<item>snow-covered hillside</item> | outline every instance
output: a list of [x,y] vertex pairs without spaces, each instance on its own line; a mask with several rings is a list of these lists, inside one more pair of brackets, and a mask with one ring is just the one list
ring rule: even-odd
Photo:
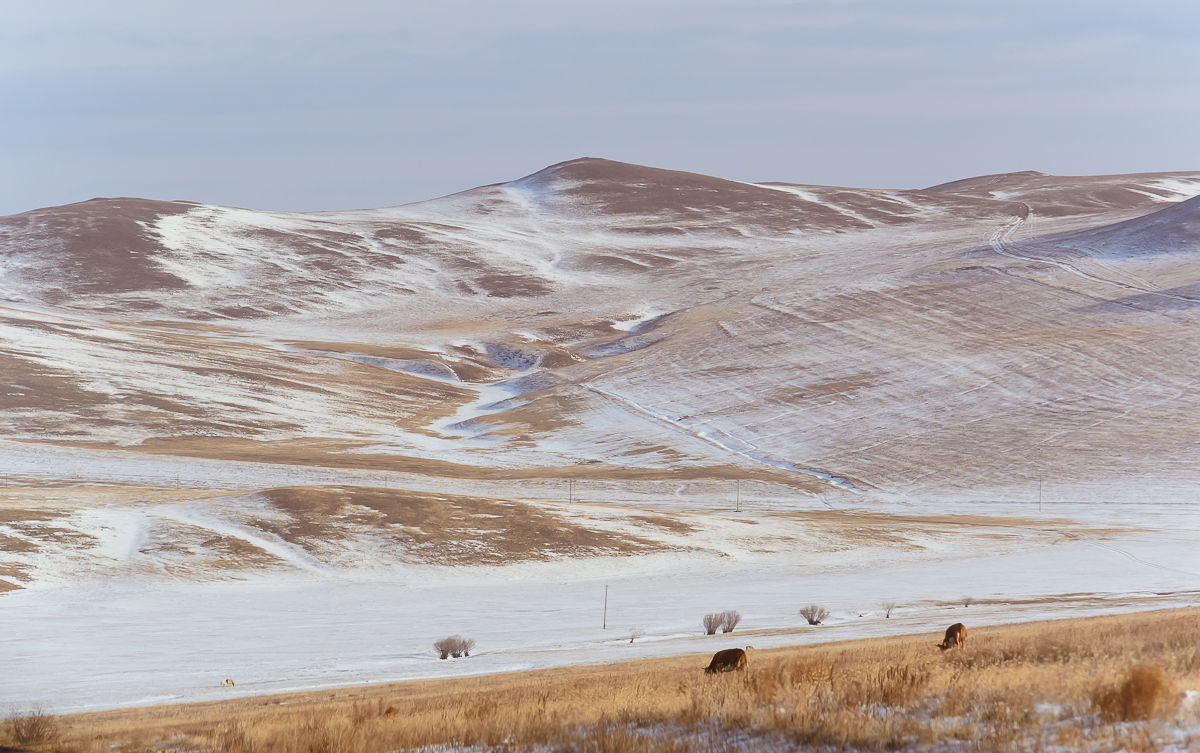
[[[665,580],[681,588],[679,613],[637,616],[676,651],[693,650],[682,636],[704,603],[720,609],[738,592],[764,630],[792,629],[774,593],[867,594],[844,602],[847,621],[902,582],[919,628],[940,623],[940,603],[968,590],[994,600],[993,621],[1020,603],[1039,603],[1037,614],[1186,603],[1200,586],[1195,551],[1200,399],[1193,362],[1200,349],[1200,238],[1195,231],[1200,172],[1087,177],[1018,173],[974,178],[918,191],[739,182],[586,158],[552,166],[524,178],[411,205],[362,211],[298,214],[124,198],[95,200],[0,218],[0,469],[9,485],[0,506],[0,613],[30,672],[57,661],[30,642],[63,604],[101,609],[108,593],[133,615],[143,608],[170,626],[187,619],[194,599],[227,619],[257,624],[228,633],[278,658],[271,671],[329,685],[346,656],[324,643],[308,665],[287,664],[286,616],[259,614],[252,592],[278,604],[345,593],[344,610],[411,596],[419,617],[440,630],[484,630],[464,595],[485,591],[535,605],[504,619],[559,620],[539,644],[524,623],[504,634],[512,650],[490,668],[552,663],[592,638],[574,614],[592,599],[563,594],[619,577],[651,609],[653,584]],[[108,702],[66,663],[52,685],[79,704]],[[429,674],[414,652],[407,660],[354,669],[353,680]],[[113,702],[132,701],[160,664],[142,662]],[[939,582],[940,568],[964,561],[962,581]],[[134,646],[165,643],[123,622]],[[1036,573],[1048,566],[1066,568],[1049,582]],[[207,659],[184,652],[189,673]],[[194,697],[167,681],[163,693]],[[1056,511],[1031,516],[1040,499]]]
[[[1200,189],[1200,174],[1183,173],[1077,179],[1031,174],[985,177],[918,192],[745,183],[590,159],[557,165],[516,181],[393,209],[302,215],[128,199],[97,200],[0,219],[1,357],[9,380],[1,412],[8,438],[86,442],[213,456],[220,442],[303,444],[336,466],[351,452],[384,466],[393,459],[440,460],[475,468],[568,467],[589,461],[612,469],[730,466],[797,480],[847,478],[849,486],[897,492],[1026,484],[1040,478],[1168,474],[1191,467],[1193,391],[1185,364],[1196,345],[1188,294],[1157,295],[1193,284],[1194,201],[1170,204]],[[1170,316],[1136,304],[1146,295],[1170,302]],[[1043,211],[1052,198],[1073,209],[1059,218]]]

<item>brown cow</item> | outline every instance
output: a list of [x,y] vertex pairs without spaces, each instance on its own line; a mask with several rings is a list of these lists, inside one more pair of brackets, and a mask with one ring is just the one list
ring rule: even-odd
[[709,666],[705,668],[705,673],[710,674],[735,670],[744,670],[747,663],[746,651],[754,648],[749,646],[745,650],[738,648],[728,649],[716,652]]
[[235,685],[234,681],[231,679],[225,679],[219,684],[223,687],[227,686],[231,686],[231,687]]
[[936,645],[943,651],[955,647],[965,648],[967,630],[962,623],[956,623],[945,630],[944,640],[940,643]]

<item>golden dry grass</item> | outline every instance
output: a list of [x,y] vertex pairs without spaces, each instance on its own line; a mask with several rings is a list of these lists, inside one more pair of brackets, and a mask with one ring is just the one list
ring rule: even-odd
[[1180,701],[1182,689],[1200,688],[1200,608],[972,629],[970,648],[941,652],[934,646],[941,633],[751,652],[748,671],[714,676],[702,673],[708,655],[291,695],[63,716],[56,740],[33,748],[48,751],[218,751],[225,753],[369,753],[432,747],[439,749],[630,751],[691,751],[737,749],[896,750],[900,749],[1037,750],[1042,748],[1156,750],[1169,739],[1186,750],[1200,746],[1200,717]]

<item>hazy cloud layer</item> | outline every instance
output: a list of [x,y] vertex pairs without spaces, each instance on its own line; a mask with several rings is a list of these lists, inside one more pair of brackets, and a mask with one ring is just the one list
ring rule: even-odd
[[1200,6],[1193,2],[957,2],[953,1],[721,2],[341,2],[62,2],[19,5],[0,13],[0,167],[4,175],[0,214],[110,194],[301,210],[378,206],[411,201],[511,178],[575,156],[596,156],[744,179],[854,185],[916,187],[981,173],[1028,169],[1067,174],[1200,169],[1200,142],[1193,133],[1200,114]]

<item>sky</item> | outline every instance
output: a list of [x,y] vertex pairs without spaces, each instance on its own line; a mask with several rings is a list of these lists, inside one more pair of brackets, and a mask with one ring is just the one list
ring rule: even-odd
[[0,215],[105,196],[181,199],[252,208],[306,211],[389,206],[521,177],[562,160],[591,156],[744,180],[872,187],[917,188],[975,175],[1031,169],[1061,175],[1200,170],[1200,4],[1192,0],[816,0],[634,1],[450,0],[41,0],[37,3],[4,3],[0,21]]

